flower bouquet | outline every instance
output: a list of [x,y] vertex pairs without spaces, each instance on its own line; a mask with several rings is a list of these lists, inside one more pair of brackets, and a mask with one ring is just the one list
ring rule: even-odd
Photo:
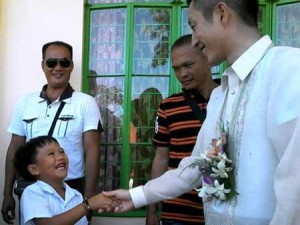
[[226,134],[224,131],[222,135],[219,139],[214,139],[213,138],[208,150],[203,153],[201,153],[199,158],[193,163],[189,167],[195,168],[197,165],[203,176],[202,188],[196,189],[199,193],[199,197],[215,197],[220,200],[224,201],[226,200],[230,200],[238,194],[235,189],[234,171],[233,162],[227,156],[226,151],[227,141]]

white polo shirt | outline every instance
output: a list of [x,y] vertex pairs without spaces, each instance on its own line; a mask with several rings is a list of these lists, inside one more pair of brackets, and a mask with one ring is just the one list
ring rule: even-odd
[[[94,98],[84,93],[75,91],[69,86],[67,91],[68,93],[67,98],[62,100],[66,103],[59,116],[53,133],[53,137],[56,138],[60,145],[65,151],[69,159],[69,168],[66,180],[80,178],[84,176],[84,161],[83,138],[83,133],[90,130],[97,130],[100,123],[100,112],[97,104]],[[40,92],[34,92],[22,97],[17,104],[10,124],[8,128],[8,132],[22,136],[26,136],[26,141],[36,137],[49,134],[48,133],[55,115],[60,105],[60,98],[50,104],[40,94]]]
[[[82,195],[76,190],[71,188],[65,183],[66,192],[65,195],[65,199],[62,199],[56,191],[48,184],[42,181],[38,181],[33,184],[28,186],[24,191],[22,195],[20,204],[21,212],[21,225],[34,225],[32,218],[49,218],[67,211],[82,203],[83,199]],[[75,225],[86,225],[89,223],[84,215]]]

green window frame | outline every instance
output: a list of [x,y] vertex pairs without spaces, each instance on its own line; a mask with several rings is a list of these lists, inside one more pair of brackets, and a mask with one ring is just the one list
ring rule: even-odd
[[[154,130],[154,122],[158,107],[162,99],[179,90],[180,86],[172,70],[170,63],[169,51],[172,43],[182,34],[188,32],[187,23],[182,17],[183,11],[187,17],[186,6],[182,1],[132,2],[106,3],[95,1],[86,1],[85,7],[84,46],[83,85],[83,90],[96,98],[101,113],[104,130],[104,136],[101,142],[101,163],[99,191],[120,188],[128,188],[130,177],[134,176],[134,187],[149,181],[153,157],[155,153],[152,141]],[[145,209],[138,209],[133,212],[115,215],[107,212],[104,216],[145,216]],[[115,38],[111,38],[112,32]],[[181,28],[185,25],[185,29]]]
[[270,35],[275,45],[283,45],[295,47],[300,47],[300,0],[261,0],[259,1],[261,12],[260,14],[261,18],[261,22],[259,26],[263,34],[267,34]]
[[280,1],[274,1],[272,4],[272,14],[274,19],[272,21],[272,28],[273,26],[272,34],[275,44],[280,45],[284,45],[296,47],[300,48],[300,0],[282,0]]
[[[101,143],[101,166],[99,184],[99,191],[120,188],[128,188],[130,178],[134,177],[134,186],[145,183],[150,177],[151,166],[154,155],[154,148],[152,144],[152,137],[154,130],[154,122],[157,109],[159,104],[162,99],[181,89],[170,64],[169,51],[172,43],[181,35],[191,32],[187,22],[187,9],[184,0],[135,0],[85,0],[83,70],[82,87],[83,91],[95,97],[98,103],[102,118],[104,133]],[[299,27],[300,16],[288,17],[293,11],[296,5],[296,12],[300,11],[300,2],[295,0],[280,0],[275,2],[268,0],[260,0],[259,29],[261,33],[270,35],[277,44],[284,44],[300,47],[300,31],[296,34],[297,38],[291,38],[290,33]],[[145,216],[145,209],[141,208],[129,213],[115,214],[106,213],[98,216],[138,216]],[[219,77],[227,66],[221,65],[212,69],[212,77]],[[286,22],[282,19],[289,17]]]

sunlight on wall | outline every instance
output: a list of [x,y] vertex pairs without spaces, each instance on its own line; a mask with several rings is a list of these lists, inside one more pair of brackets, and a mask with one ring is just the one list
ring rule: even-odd
[[[43,73],[41,69],[41,46],[48,41],[61,40],[69,43],[73,46],[75,67],[71,79],[72,86],[77,90],[80,90],[81,86],[82,43],[83,21],[83,0],[66,0],[62,1],[58,0],[28,0],[24,1],[14,0],[0,0],[0,99],[1,110],[0,125],[0,141],[1,145],[0,152],[0,200],[1,206],[3,201],[4,171],[5,157],[10,138],[10,134],[6,132],[13,111],[16,103],[19,97],[29,92],[40,90],[42,86],[46,81]],[[0,217],[0,224],[4,224],[1,215]]]

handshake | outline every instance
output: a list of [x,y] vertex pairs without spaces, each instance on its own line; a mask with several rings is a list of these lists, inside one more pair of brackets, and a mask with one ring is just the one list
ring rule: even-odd
[[122,212],[126,212],[132,210],[134,207],[129,191],[130,190],[121,189],[120,189],[108,192],[103,192],[88,199],[88,209],[91,210],[98,211],[99,213],[108,212],[115,212],[117,213]]

